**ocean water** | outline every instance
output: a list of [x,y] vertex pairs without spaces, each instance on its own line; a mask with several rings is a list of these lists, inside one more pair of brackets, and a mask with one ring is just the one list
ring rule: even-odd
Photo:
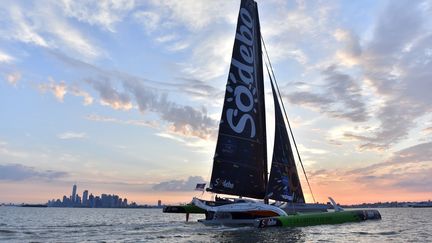
[[98,209],[76,208],[38,208],[0,207],[0,242],[7,242],[162,242],[432,242],[432,208],[389,208],[379,209],[383,219],[379,221],[367,221],[359,223],[349,223],[337,225],[327,225],[296,228],[276,228],[258,229],[251,227],[242,227],[234,228],[205,226],[195,221],[202,216],[196,215],[191,215],[190,222],[185,222],[184,214],[163,214],[161,209]]

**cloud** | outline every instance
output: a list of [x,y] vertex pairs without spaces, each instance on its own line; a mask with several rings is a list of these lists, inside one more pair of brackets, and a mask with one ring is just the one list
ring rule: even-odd
[[21,73],[19,72],[11,72],[13,73],[9,73],[6,77],[7,82],[11,85],[16,86],[18,82],[21,78]]
[[[428,170],[424,170],[422,174],[416,173],[407,173],[404,178],[393,184],[394,187],[398,188],[402,188],[406,190],[406,191],[431,193],[430,186],[432,182],[432,177],[431,179],[430,174],[432,174],[432,169],[426,169]],[[415,178],[416,179],[411,179],[411,178]]]
[[137,11],[134,17],[140,21],[147,30],[154,30],[155,25],[164,28],[171,28],[180,26],[185,27],[190,31],[196,32],[215,22],[226,20],[231,20],[233,16],[232,17],[234,3],[232,3],[221,1],[199,2],[191,0],[163,0],[161,1],[153,1],[146,7],[148,7],[146,11]]
[[10,18],[6,23],[7,23],[0,32],[3,38],[17,40],[26,43],[34,44],[38,46],[48,47],[47,41],[38,33],[39,21],[33,21],[28,17],[24,15],[22,9],[17,5],[12,4],[8,6],[8,12],[9,16],[5,15]]
[[15,58],[4,52],[0,50],[0,63],[12,63],[15,59]]
[[368,117],[365,103],[361,94],[361,88],[357,82],[352,77],[337,70],[336,66],[330,66],[321,72],[325,76],[324,80],[324,84],[320,87],[321,93],[306,91],[294,92],[287,95],[290,102],[294,104],[303,105],[307,106],[313,109],[318,109],[319,112],[327,114],[333,117],[347,119],[356,122],[366,121]]
[[432,178],[429,176],[432,172],[432,168],[429,162],[425,163],[409,164],[405,166],[398,165],[391,168],[382,166],[383,167],[377,168],[379,173],[373,172],[370,174],[360,175],[356,175],[355,181],[360,184],[364,187],[374,187],[378,189],[384,190],[389,189],[396,190],[400,190],[404,191],[408,193],[417,192],[432,193],[431,188]]
[[208,83],[201,80],[188,78],[179,78],[182,82],[170,84],[171,87],[175,87],[177,90],[186,94],[190,97],[206,100],[210,99],[214,99],[216,97],[220,97],[222,101],[224,93],[223,90],[215,88],[214,86],[208,84]]
[[316,155],[320,155],[327,154],[328,152],[328,151],[320,149],[309,147],[304,146],[303,144],[299,144],[298,147],[299,151],[303,152],[301,153]]
[[82,90],[77,86],[73,86],[69,88],[70,93],[75,96],[83,97],[83,104],[87,106],[92,104],[94,99],[89,93],[83,90]]
[[160,137],[170,139],[181,143],[185,143],[187,142],[183,139],[168,133],[157,133],[156,135]]
[[27,152],[20,151],[15,149],[11,149],[8,145],[8,143],[0,140],[0,154],[7,156],[9,156],[14,158],[18,158],[22,159],[27,158],[29,157],[29,153]]
[[[191,54],[188,56],[186,61],[177,64],[185,75],[192,78],[207,81],[225,74],[228,67],[232,48],[232,37],[235,30],[234,22],[237,16],[237,11],[238,3],[221,1],[199,2],[187,0],[174,1],[170,0],[150,2],[145,10],[136,11],[133,16],[136,21],[141,24],[149,36],[157,43],[170,52],[177,52],[189,49]],[[227,34],[227,27],[233,30],[232,34]],[[221,63],[226,63],[226,65],[221,65]]]
[[350,67],[351,66],[358,64],[359,60],[359,57],[362,53],[362,51],[358,36],[357,36],[352,32],[348,30],[337,29],[334,34],[335,39],[346,44],[343,50],[340,50],[336,52],[336,56],[337,58],[340,62],[339,63]]
[[[154,12],[144,11],[138,11],[134,13],[133,16],[136,20],[138,22],[143,25],[144,29],[149,33],[154,31],[157,30],[160,24],[160,15]],[[159,37],[158,40],[159,41],[160,41]],[[164,42],[166,41],[161,41]]]
[[58,101],[63,102],[65,96],[67,92],[67,87],[65,82],[63,81],[62,81],[58,84],[51,78],[49,78],[49,83],[42,83],[38,85],[39,90],[43,92],[51,91],[52,94],[56,97]]
[[156,191],[193,191],[198,183],[205,183],[205,180],[200,176],[191,176],[186,180],[174,180],[161,182],[152,186],[152,189]]
[[426,127],[428,128],[424,128],[422,131],[426,134],[432,134],[432,127]]
[[58,138],[61,139],[65,140],[70,139],[82,139],[87,138],[87,134],[82,132],[82,133],[73,132],[69,131],[70,132],[65,132],[57,135]]
[[382,150],[387,149],[392,145],[407,137],[410,129],[415,126],[415,119],[420,117],[425,114],[428,109],[419,104],[406,99],[402,97],[398,99],[395,98],[386,102],[384,107],[378,112],[377,117],[380,121],[380,126],[373,131],[371,135],[366,135],[356,136],[356,134],[351,134],[347,133],[346,136],[351,135],[352,139],[356,137],[359,141],[365,142],[358,147],[362,149]]
[[265,40],[268,51],[271,58],[274,62],[290,59],[294,60],[302,66],[306,64],[311,65],[311,61],[313,62],[318,52],[326,53],[321,49],[329,47],[327,42],[328,34],[333,28],[330,22],[336,8],[333,3],[327,3],[325,6],[316,2],[308,2],[298,1],[292,4],[288,4],[280,1],[272,1],[268,3],[260,5],[260,13],[267,18],[261,18],[262,34]]
[[71,53],[75,55],[78,54],[78,55],[88,59],[94,59],[99,57],[103,55],[103,52],[87,38],[87,36],[83,34],[77,29],[76,29],[71,25],[69,23],[58,17],[53,15],[50,23],[47,22],[48,30],[51,34],[55,36],[55,43],[52,47],[61,49],[64,51]]
[[49,91],[56,97],[58,101],[63,102],[66,94],[69,93],[75,96],[82,97],[83,97],[83,104],[87,106],[88,105],[92,104],[94,99],[93,98],[89,93],[83,90],[76,85],[67,85],[65,81],[62,81],[58,83],[52,78],[50,77],[48,83],[39,83],[38,88],[41,92],[45,92]]
[[368,82],[366,86],[377,97],[382,100],[375,115],[380,124],[375,130],[364,134],[356,134],[358,139],[364,143],[359,148],[366,149],[387,149],[407,137],[411,129],[417,126],[416,122],[420,118],[430,113],[432,100],[428,90],[432,90],[432,57],[427,50],[432,48],[432,31],[427,26],[429,14],[427,8],[422,7],[422,1],[415,4],[403,1],[396,3],[390,3],[381,15],[374,29],[372,38],[363,45],[362,50],[357,56],[359,65],[363,68],[363,74]]
[[[321,32],[333,24],[324,18],[324,25],[320,24],[315,28],[317,35],[311,37],[314,42],[307,50],[312,49],[319,43],[323,46],[319,49],[326,60],[322,60],[317,64],[305,68],[304,79],[311,79],[306,87],[304,84],[300,91],[284,94],[292,103],[304,106],[334,118],[339,118],[358,123],[366,122],[374,124],[374,128],[354,131],[346,131],[343,137],[356,141],[360,150],[376,150],[381,151],[389,149],[409,136],[411,130],[419,125],[418,123],[431,112],[432,97],[429,93],[432,88],[432,44],[432,32],[429,19],[430,10],[424,2],[411,3],[404,1],[396,3],[388,3],[380,12],[378,18],[372,20],[372,29],[359,34],[355,32],[356,28],[349,28],[338,26],[327,31],[332,36],[327,36]],[[308,35],[309,31],[315,29],[307,26],[307,22],[303,22],[305,31],[299,33],[300,37],[287,42],[307,43],[301,38]],[[321,72],[321,79],[316,79],[316,71],[317,67]],[[307,58],[312,52],[304,50]],[[321,80],[319,84],[314,83],[314,80]],[[280,33],[277,27],[273,32]],[[323,40],[316,40],[318,35]]]
[[58,2],[59,5],[63,10],[66,16],[75,18],[80,21],[91,25],[95,25],[112,32],[115,32],[115,28],[114,25],[122,20],[135,6],[135,0],[117,0],[99,1],[93,2],[83,1],[63,0]]
[[52,180],[64,177],[67,177],[68,173],[60,171],[46,170],[42,170],[44,171],[34,169],[34,168],[19,164],[6,164],[4,165],[0,165],[0,180],[17,181],[32,179],[39,179]]
[[[184,136],[193,136],[207,139],[214,135],[217,128],[217,122],[208,115],[205,107],[203,106],[198,109],[188,105],[179,104],[169,99],[169,92],[161,91],[160,87],[167,87],[171,91],[181,91],[186,93],[195,92],[200,92],[200,97],[206,92],[213,92],[212,95],[217,92],[214,88],[199,81],[194,80],[190,81],[196,86],[191,85],[187,88],[182,88],[180,84],[157,82],[134,76],[121,72],[106,70],[90,64],[69,57],[62,54],[52,53],[57,58],[65,64],[76,69],[86,74],[85,82],[93,87],[99,94],[102,103],[116,109],[128,110],[133,108],[136,103],[140,111],[144,114],[151,112],[158,115],[168,126],[169,130]],[[182,79],[183,82],[188,82],[188,79]],[[174,92],[178,96],[177,92]],[[159,88],[153,87],[158,86]]]
[[122,83],[128,91],[134,96],[140,111],[144,113],[149,111],[157,113],[164,121],[169,122],[172,131],[188,136],[194,136],[207,139],[213,134],[216,124],[214,120],[207,115],[207,110],[203,107],[199,110],[187,105],[180,105],[168,100],[167,94],[159,94],[154,91],[147,89],[141,82],[137,82],[133,80],[126,80]]
[[216,29],[208,33],[204,31],[205,35],[201,35],[195,39],[196,41],[192,42],[193,48],[191,56],[187,62],[182,64],[184,68],[183,71],[188,77],[192,77],[194,79],[202,80],[206,81],[214,79],[218,77],[226,75],[230,60],[231,60],[233,35],[224,31]]
[[377,169],[394,165],[403,164],[426,162],[432,162],[432,142],[426,142],[409,147],[396,152],[393,155],[390,159],[384,162],[375,164],[361,169],[356,170],[352,171],[356,173],[359,172],[372,172]]
[[107,105],[117,110],[129,110],[133,107],[131,100],[130,95],[124,92],[119,91],[113,87],[110,80],[105,78],[98,79],[89,79],[85,81],[92,85],[94,89],[98,92],[101,98],[101,105]]
[[[226,75],[232,51],[233,36],[238,12],[238,3],[230,1],[199,2],[187,0],[166,0],[150,2],[145,10],[135,12],[135,18],[158,44],[170,51],[183,51],[187,49],[191,54],[186,61],[178,63],[185,76],[204,81],[208,81]],[[262,8],[267,17],[262,23],[267,28],[262,28],[265,37],[273,60],[292,58],[303,64],[309,61],[308,53],[298,45],[294,44],[293,38],[310,43],[311,38],[316,38],[316,33],[326,21],[331,10],[313,6],[305,10],[305,4],[299,4],[293,9],[277,1],[267,3],[273,7],[277,7],[281,11],[267,13],[267,7]],[[313,14],[308,13],[313,10]],[[182,32],[178,33],[179,28]]]
[[177,35],[172,34],[168,34],[166,35],[162,35],[156,38],[155,40],[158,42],[162,43],[172,41],[178,38]]
[[419,192],[432,193],[432,187],[430,187],[432,180],[431,174],[432,172],[432,142],[428,142],[415,145],[395,152],[391,157],[384,161],[355,169],[351,170],[321,170],[310,173],[317,183],[338,183],[336,182],[348,183],[353,182],[356,188],[367,188],[367,190],[382,192],[392,190],[402,190],[407,193],[414,192]]
[[88,120],[99,122],[109,122],[114,123],[127,125],[144,126],[155,128],[159,127],[158,126],[158,123],[153,121],[139,120],[122,120],[115,118],[97,115],[96,114],[92,114],[85,117]]
[[60,50],[69,54],[89,59],[94,59],[104,55],[103,51],[89,40],[87,36],[82,33],[61,14],[64,8],[52,2],[34,2],[26,6],[22,6],[18,3],[7,4],[7,8],[3,11],[4,15],[0,17],[0,21],[2,21],[3,27],[0,31],[0,38],[8,40],[13,40],[46,48]]

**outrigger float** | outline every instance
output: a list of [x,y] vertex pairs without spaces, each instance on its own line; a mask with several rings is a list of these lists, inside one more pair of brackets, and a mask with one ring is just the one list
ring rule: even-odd
[[[315,201],[290,125],[276,79],[261,35],[257,4],[254,0],[241,0],[231,62],[226,89],[210,183],[207,191],[220,194],[238,196],[239,198],[232,199],[215,198],[215,202],[194,198],[190,205],[168,206],[162,210],[166,213],[185,213],[187,221],[190,214],[204,214],[206,219],[198,220],[206,225],[254,225],[258,227],[283,226],[293,227],[354,222],[382,218],[377,210],[362,210],[344,211],[329,197],[335,211],[327,212],[327,204],[306,203],[296,167],[296,162],[291,144],[295,146],[297,157],[313,199]],[[271,87],[273,97],[275,122],[273,155],[269,176],[267,164],[266,111],[265,104],[262,43],[266,54],[266,67]],[[268,204],[271,199],[274,204]]]

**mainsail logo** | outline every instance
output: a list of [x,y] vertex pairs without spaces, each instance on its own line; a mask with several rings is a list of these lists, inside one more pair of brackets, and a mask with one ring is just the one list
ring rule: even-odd
[[[253,106],[258,102],[257,95],[257,91],[255,87],[254,72],[254,62],[255,52],[253,44],[253,20],[248,10],[244,8],[240,8],[238,32],[236,34],[236,41],[238,46],[239,55],[233,54],[227,88],[227,94],[231,94],[231,96],[227,95],[227,101],[230,102],[235,101],[235,107],[226,110],[226,115],[229,126],[235,133],[242,133],[247,125],[250,126],[250,139],[256,136],[256,127],[255,122],[251,113],[256,111]],[[232,89],[234,85],[236,89]]]
[[218,178],[215,180],[215,184],[218,186],[221,186],[227,188],[232,189],[234,188],[234,184],[229,181],[225,180],[220,180],[222,179]]

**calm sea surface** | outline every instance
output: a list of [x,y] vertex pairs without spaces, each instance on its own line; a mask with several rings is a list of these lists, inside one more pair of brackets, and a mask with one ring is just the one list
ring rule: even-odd
[[5,242],[79,242],[83,241],[94,242],[230,242],[315,242],[319,241],[328,242],[432,242],[432,208],[391,208],[379,209],[383,217],[382,221],[374,221],[336,225],[315,226],[299,228],[280,228],[258,229],[250,227],[231,228],[225,227],[207,227],[195,221],[201,216],[193,216],[188,223],[184,222],[184,214],[163,214],[160,209],[91,209],[69,208],[36,208],[0,207],[0,241]]

